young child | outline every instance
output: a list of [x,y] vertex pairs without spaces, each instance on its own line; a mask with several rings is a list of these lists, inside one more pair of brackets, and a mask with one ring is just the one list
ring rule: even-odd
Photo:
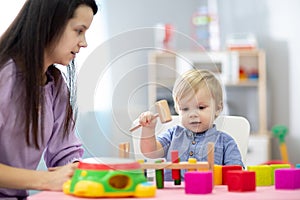
[[[176,111],[179,115],[182,124],[171,128],[166,132],[155,137],[155,127],[157,121],[152,113],[149,111],[142,113],[139,118],[139,122],[142,126],[141,147],[141,151],[146,157],[153,158],[164,158],[168,161],[171,161],[171,152],[177,149],[181,161],[188,161],[189,158],[195,158],[199,161],[207,161],[207,143],[212,141],[215,145],[214,154],[215,164],[222,165],[239,165],[243,166],[241,155],[237,145],[233,138],[226,133],[218,131],[214,125],[214,121],[222,111],[223,107],[223,101],[222,86],[214,74],[207,70],[191,69],[177,79],[173,89],[173,97]],[[170,170],[165,170],[165,180],[172,181]],[[184,173],[182,169],[182,178]]]

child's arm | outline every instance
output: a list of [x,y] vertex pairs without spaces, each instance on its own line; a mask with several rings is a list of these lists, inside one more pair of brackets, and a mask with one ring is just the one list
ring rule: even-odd
[[151,158],[158,158],[163,157],[164,154],[162,146],[156,139],[155,134],[155,129],[157,121],[156,117],[151,112],[147,111],[147,112],[142,113],[139,118],[139,123],[141,124],[142,128],[141,140],[140,141],[141,151],[146,157]]

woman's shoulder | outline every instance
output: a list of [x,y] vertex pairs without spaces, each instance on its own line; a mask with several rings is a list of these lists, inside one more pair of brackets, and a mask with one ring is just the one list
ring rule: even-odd
[[2,92],[5,88],[7,89],[12,88],[16,81],[17,75],[17,71],[18,69],[16,63],[11,59],[10,58],[2,67],[1,65],[0,72],[0,82],[1,90]]
[[11,59],[9,60],[2,66],[1,65],[0,72],[1,79],[5,77],[9,77],[14,74],[15,74],[16,70],[16,63]]

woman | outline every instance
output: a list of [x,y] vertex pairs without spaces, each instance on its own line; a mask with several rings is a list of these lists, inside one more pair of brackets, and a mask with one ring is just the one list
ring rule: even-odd
[[[80,48],[87,47],[85,34],[98,10],[95,0],[27,0],[16,18],[0,39],[0,153],[0,197],[16,197],[23,200],[29,194],[25,191],[29,189],[40,190],[61,190],[63,183],[71,177],[76,166],[76,161],[80,159],[83,153],[82,147],[74,133],[74,115],[70,101],[74,98],[69,94],[74,94],[73,78],[75,69],[73,61]],[[67,66],[69,86],[68,88],[61,73],[54,65],[59,64]],[[43,152],[45,161],[49,171],[35,171]]]

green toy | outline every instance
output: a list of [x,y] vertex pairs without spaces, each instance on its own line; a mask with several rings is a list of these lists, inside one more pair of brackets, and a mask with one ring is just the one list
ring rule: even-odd
[[64,184],[63,191],[65,194],[69,194],[80,197],[92,197],[96,198],[101,197],[151,197],[155,196],[156,190],[156,186],[148,182],[144,175],[144,173],[140,166],[138,162],[127,159],[99,158],[92,158],[90,159],[86,159],[80,162],[72,178]]
[[287,147],[285,141],[285,137],[288,131],[287,127],[283,125],[276,125],[272,127],[272,130],[274,137],[278,138],[279,142],[281,155],[282,161],[287,162],[288,162],[288,156]]

